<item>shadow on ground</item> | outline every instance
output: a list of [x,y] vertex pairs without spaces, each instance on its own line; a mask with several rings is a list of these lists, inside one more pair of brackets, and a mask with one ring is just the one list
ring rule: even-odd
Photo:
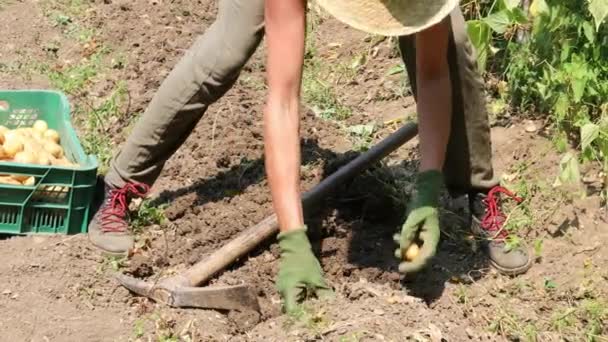
[[[394,257],[395,244],[392,239],[393,233],[398,232],[403,221],[411,180],[415,174],[415,161],[406,160],[399,164],[389,167],[379,163],[372,166],[367,171],[344,184],[322,202],[306,210],[306,219],[313,248],[322,261],[329,277],[339,281],[349,277],[354,281],[363,276],[370,281],[394,283],[395,287],[404,286],[408,293],[423,299],[430,305],[442,295],[446,282],[453,280],[464,281],[481,277],[488,265],[485,259],[472,251],[466,239],[466,211],[453,213],[444,211],[442,217],[442,229],[444,233],[435,259],[426,269],[405,279],[397,272],[397,261]],[[238,164],[209,178],[201,179],[187,187],[163,191],[156,200],[156,204],[170,202],[180,197],[191,195],[196,196],[191,206],[198,206],[232,197],[244,192],[247,188],[262,181],[265,177],[263,157],[255,160],[243,160]],[[330,150],[320,148],[315,140],[303,140],[303,166],[321,163],[324,167],[323,179],[359,155],[353,152],[338,154]],[[250,256],[262,254],[275,240],[263,242]],[[169,218],[173,220],[181,217],[179,213],[170,213]],[[229,268],[234,269],[241,265],[242,261]],[[321,248],[322,243],[330,248]]]

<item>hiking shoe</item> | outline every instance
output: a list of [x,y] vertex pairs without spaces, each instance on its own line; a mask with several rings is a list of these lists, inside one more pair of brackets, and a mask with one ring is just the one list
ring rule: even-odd
[[486,194],[480,193],[473,194],[469,199],[469,204],[471,212],[471,231],[482,240],[481,246],[485,253],[488,255],[491,265],[501,273],[507,275],[517,275],[525,272],[532,266],[532,259],[527,251],[523,248],[519,246],[506,250],[506,241],[508,234],[504,226],[506,217],[501,208],[500,196],[501,192],[519,203],[523,200],[516,196],[508,190],[497,185]]
[[121,188],[117,188],[104,184],[103,202],[98,210],[93,217],[88,228],[88,236],[92,244],[99,248],[106,254],[119,256],[124,255],[131,249],[134,243],[134,239],[129,229],[129,225],[126,219],[128,212],[128,204],[132,197],[144,197],[150,188],[147,185],[139,183],[128,183]]

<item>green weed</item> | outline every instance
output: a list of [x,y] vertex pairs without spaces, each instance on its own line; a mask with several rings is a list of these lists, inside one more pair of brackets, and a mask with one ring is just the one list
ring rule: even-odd
[[313,19],[309,21],[307,29],[306,48],[302,81],[302,90],[304,102],[320,117],[325,119],[342,120],[352,116],[352,111],[347,107],[342,104],[333,88],[333,84],[327,80],[330,73],[335,66],[326,64],[323,59],[317,57],[317,52],[314,32],[318,21],[312,15]]
[[341,103],[338,98],[330,83],[325,80],[325,67],[322,61],[315,57],[306,61],[302,81],[304,103],[307,103],[318,116],[325,119],[344,120],[352,115],[351,109]]
[[457,302],[464,305],[468,305],[469,304],[469,300],[468,289],[467,287],[461,284],[459,284],[459,288],[455,291],[455,295],[457,299]]
[[[553,123],[554,141],[558,150],[565,153],[568,142],[579,150],[578,155],[565,154],[560,164],[560,176],[556,185],[567,183],[579,184],[578,162],[593,162],[608,170],[608,64],[608,26],[605,22],[608,11],[608,2],[595,0],[555,1],[535,0],[531,2],[529,14],[523,10],[519,1],[496,0],[492,1],[473,1],[478,10],[468,23],[468,33],[478,53],[480,68],[501,78],[501,98],[518,110],[545,116]],[[608,194],[608,181],[605,181],[603,195]]]
[[107,129],[106,124],[112,120],[118,121],[122,119],[121,107],[126,99],[127,92],[125,83],[119,83],[109,97],[96,107],[87,106],[89,107],[80,106],[77,112],[79,121],[85,132],[82,138],[83,145],[86,152],[96,155],[100,163],[99,174],[105,174],[112,157],[113,148],[111,139],[106,136]]
[[143,337],[145,332],[144,327],[144,322],[140,319],[139,319],[135,321],[135,322],[133,330],[133,334],[135,338],[139,338]]
[[347,336],[342,336],[339,338],[339,342],[356,342],[360,341],[361,338],[360,333],[352,333]]
[[107,255],[109,256],[104,256],[104,258],[97,270],[97,274],[103,274],[109,269],[116,272],[125,267],[127,262],[127,256],[111,256]]
[[368,124],[351,126],[346,129],[353,142],[355,151],[365,152],[371,147],[373,140],[373,136],[376,130],[376,127],[374,123]]
[[510,338],[510,340],[521,340],[529,342],[536,342],[538,338],[538,328],[535,324],[523,322],[517,315],[503,310],[501,310],[491,323],[489,329],[491,331],[506,337]]
[[329,321],[323,309],[318,309],[307,303],[302,303],[293,312],[289,314],[287,319],[285,322],[285,328],[298,327],[302,327],[314,333],[318,333],[329,326]]
[[48,77],[51,82],[52,86],[60,90],[69,94],[76,94],[82,92],[83,90],[94,77],[99,73],[101,57],[101,54],[96,54],[85,60],[77,64],[64,66],[59,69],[43,64],[38,67],[40,72]]
[[143,200],[139,206],[135,215],[131,219],[131,226],[134,231],[141,231],[141,229],[147,226],[155,224],[162,224],[166,219],[164,212],[165,205],[157,206],[152,205],[149,200]]

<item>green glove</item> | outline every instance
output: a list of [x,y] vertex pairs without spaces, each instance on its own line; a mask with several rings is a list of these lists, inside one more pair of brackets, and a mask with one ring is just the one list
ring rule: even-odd
[[[405,223],[402,227],[400,234],[395,234],[394,239],[400,246],[395,252],[395,256],[401,261],[399,265],[399,271],[403,273],[417,272],[424,267],[427,263],[435,254],[440,235],[439,222],[439,212],[438,212],[440,188],[442,183],[442,176],[441,172],[434,170],[419,173],[415,188],[416,194],[409,204],[409,213]],[[422,243],[419,253],[413,261],[406,261],[402,257],[413,242]]]
[[322,269],[317,259],[312,251],[310,243],[306,234],[307,227],[303,226],[302,228],[278,234],[279,245],[281,252],[281,258],[278,271],[277,286],[279,292],[284,300],[285,311],[290,314],[297,306],[298,301],[303,300],[314,294],[319,298],[323,298],[332,295],[333,293],[329,286],[325,283],[322,273]]

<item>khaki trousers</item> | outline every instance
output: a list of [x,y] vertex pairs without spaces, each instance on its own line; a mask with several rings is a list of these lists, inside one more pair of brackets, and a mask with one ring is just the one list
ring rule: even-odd
[[[121,150],[114,156],[105,180],[109,185],[120,187],[127,182],[154,183],[168,159],[183,144],[207,109],[233,86],[243,67],[260,44],[264,33],[264,0],[220,0],[218,16],[215,21],[204,34],[200,36],[163,82],[146,110],[137,123]],[[483,92],[483,81],[477,71],[475,53],[468,39],[464,18],[458,8],[451,15],[452,33],[448,55],[453,91],[453,105],[452,126],[445,166],[445,178],[448,189],[453,193],[464,193],[487,190],[497,184],[493,171],[489,127]],[[400,49],[412,84],[415,90],[415,37],[408,36],[399,38]]]

